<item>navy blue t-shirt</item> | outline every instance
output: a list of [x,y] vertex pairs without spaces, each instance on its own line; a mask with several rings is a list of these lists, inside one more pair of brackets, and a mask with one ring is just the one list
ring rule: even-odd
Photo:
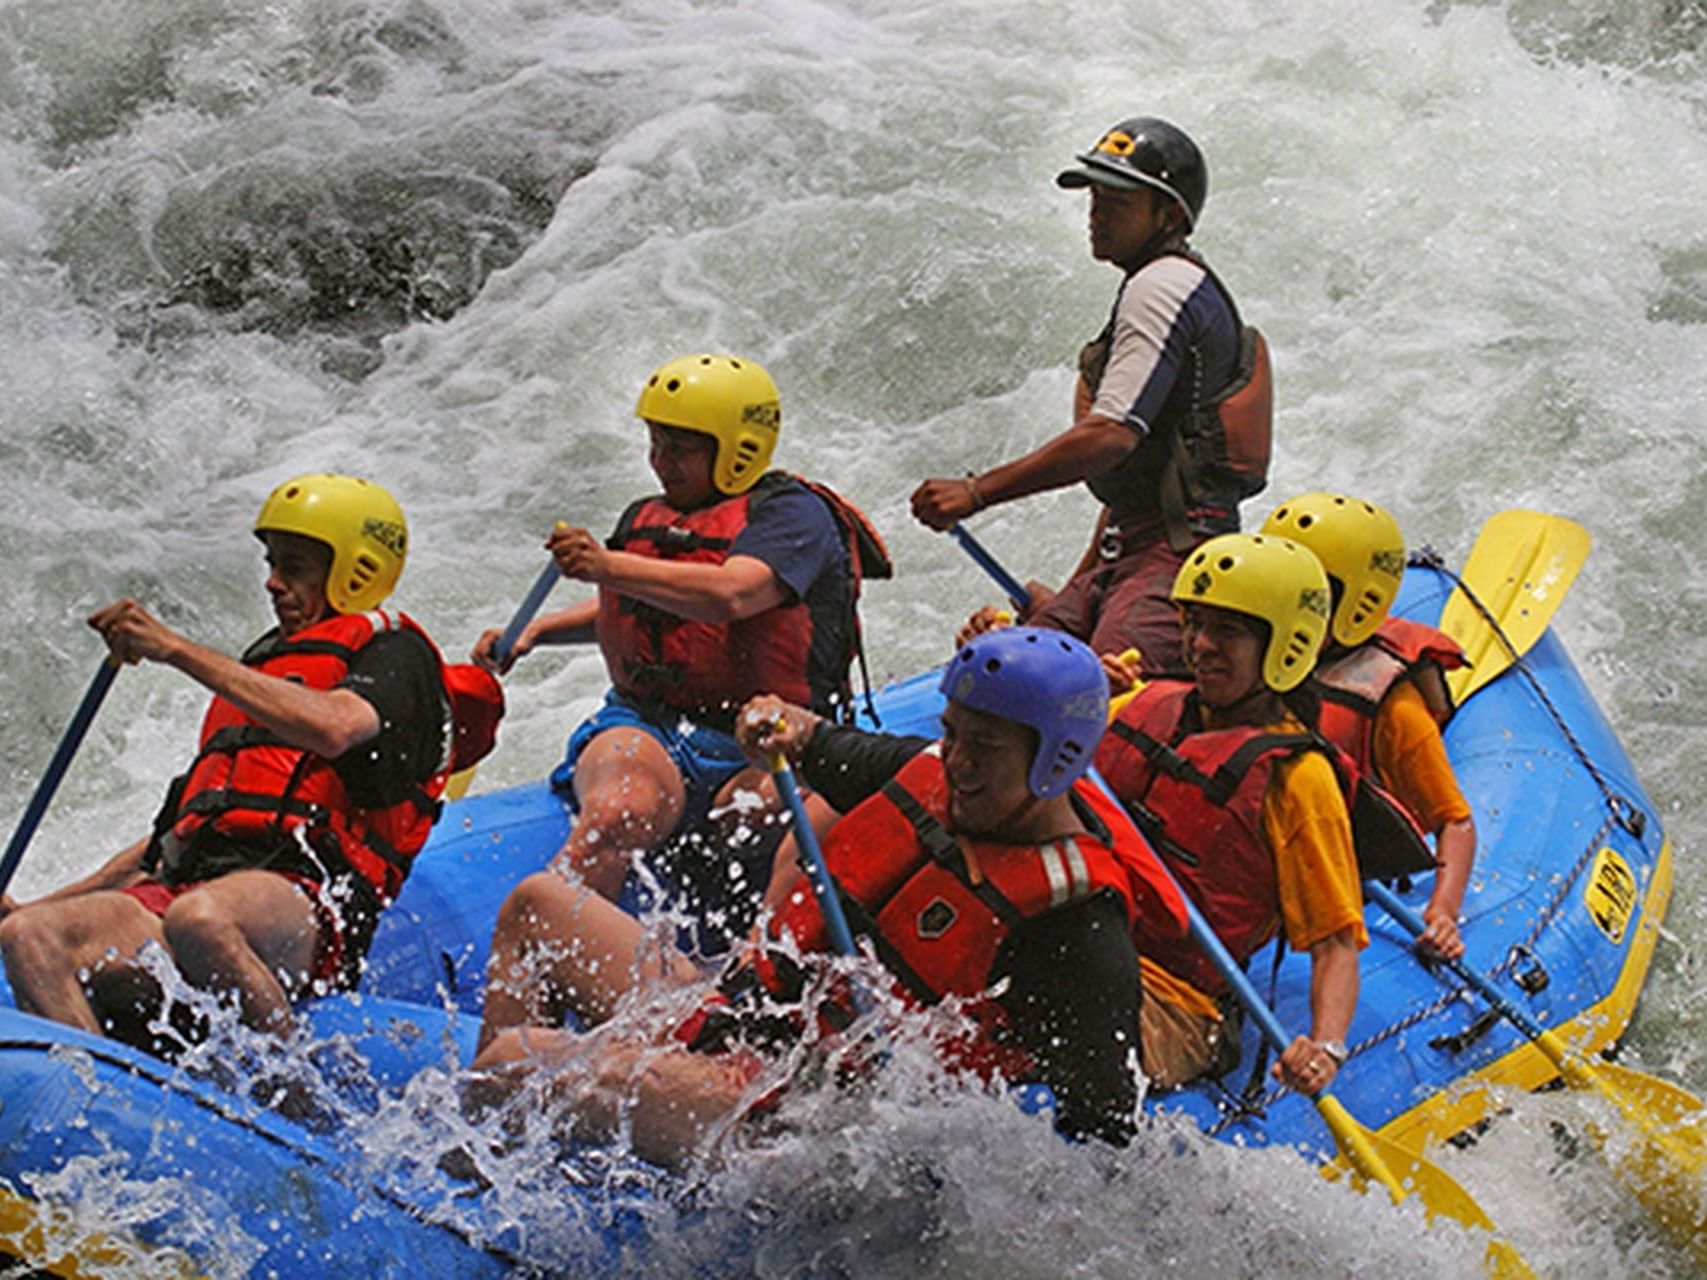
[[788,592],[788,603],[805,602],[813,628],[807,675],[815,710],[830,714],[834,700],[844,695],[848,686],[847,657],[852,647],[853,584],[848,550],[841,532],[826,503],[797,482],[788,482],[756,495],[749,509],[749,523],[733,541],[729,555],[753,557],[765,563]]

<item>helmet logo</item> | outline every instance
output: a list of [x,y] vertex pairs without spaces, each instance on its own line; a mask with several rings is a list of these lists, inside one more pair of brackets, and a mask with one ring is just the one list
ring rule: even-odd
[[1131,135],[1119,129],[1112,129],[1103,135],[1091,150],[1123,157],[1131,154],[1135,145],[1135,140]]
[[1320,589],[1311,587],[1300,592],[1299,605],[1301,610],[1315,614],[1324,619],[1329,616],[1329,593]]
[[1212,576],[1206,571],[1201,571],[1191,579],[1190,590],[1194,596],[1202,596],[1209,590],[1213,583]]
[[957,913],[951,905],[943,899],[937,898],[927,905],[917,916],[917,930],[920,939],[933,940],[942,937],[953,925],[957,918]]
[[1077,720],[1099,720],[1106,714],[1102,699],[1098,692],[1085,692],[1064,700],[1060,708],[1060,714],[1064,719]]
[[754,424],[776,431],[780,426],[780,407],[776,401],[747,403],[742,407],[741,420],[744,424]]
[[364,519],[362,526],[362,536],[379,544],[396,555],[401,556],[405,554],[406,534],[403,526],[395,522],[369,517]]
[[972,672],[968,671],[962,674],[954,686],[954,701],[966,702],[976,690],[976,679]]
[[1404,569],[1404,554],[1402,550],[1382,549],[1373,552],[1370,559],[1370,568],[1374,571],[1379,572],[1396,579],[1401,577]]

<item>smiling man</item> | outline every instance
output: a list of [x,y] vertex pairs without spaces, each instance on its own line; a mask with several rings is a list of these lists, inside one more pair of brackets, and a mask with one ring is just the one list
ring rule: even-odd
[[[1358,998],[1360,950],[1368,944],[1348,804],[1358,782],[1355,764],[1298,721],[1282,700],[1313,671],[1328,629],[1330,592],[1327,574],[1310,551],[1282,537],[1229,534],[1208,541],[1181,567],[1172,590],[1183,623],[1184,651],[1193,681],[1151,681],[1120,711],[1096,752],[1095,763],[1240,965],[1278,934],[1311,960],[1311,1031],[1290,1043],[1273,1068],[1277,1079],[1313,1095],[1327,1085],[1348,1056],[1345,1041]],[[1238,1055],[1237,1039],[1221,1034],[1226,983],[1196,944],[1152,936],[1138,938],[1146,990],[1144,1036],[1152,1078],[1165,1087],[1232,1066]]]
[[[755,761],[781,750],[844,815],[824,837],[823,857],[855,937],[880,963],[866,972],[914,1007],[961,1000],[970,1025],[937,1047],[959,1069],[1051,1085],[1060,1129],[1120,1143],[1132,1132],[1137,1098],[1141,991],[1133,936],[1184,937],[1185,906],[1128,817],[1085,773],[1107,717],[1107,682],[1102,665],[1083,643],[1054,631],[1017,627],[977,637],[959,651],[944,670],[941,740],[863,732],[769,695],[751,701],[738,719],[737,736]],[[845,1025],[858,1003],[845,989],[825,994],[821,973],[834,949],[813,891],[797,876],[761,934],[729,967],[702,1009],[663,1044],[621,1039],[591,1046],[583,1033],[551,1027],[514,1027],[485,1046],[469,1096],[480,1101],[503,1095],[536,1070],[591,1063],[592,1082],[565,1075],[577,1133],[602,1139],[627,1122],[637,1154],[673,1164],[683,1161],[742,1099],[761,1069],[799,1038]],[[561,981],[579,994],[573,1009],[587,1023],[610,1016],[611,986],[652,960],[640,928],[608,905],[589,901],[577,922],[578,944],[565,949]]]
[[97,1033],[145,1020],[159,999],[158,986],[138,962],[148,943],[160,944],[190,984],[234,997],[244,1023],[282,1036],[291,1026],[289,1001],[311,990],[353,985],[379,912],[393,899],[436,818],[449,763],[450,702],[439,652],[412,619],[378,609],[402,574],[408,535],[401,510],[385,489],[349,476],[316,473],[286,481],[266,499],[253,530],[265,547],[268,591],[277,623],[237,660],[199,644],[163,625],[134,599],[122,599],[88,618],[118,662],[158,662],[180,670],[213,692],[195,759],[170,790],[151,837],[130,846],[86,878],[12,911],[0,923],[0,949],[20,1008]]
[[[1073,633],[1101,654],[1140,650],[1144,674],[1183,674],[1177,616],[1167,594],[1184,555],[1210,535],[1239,529],[1238,502],[1264,487],[1269,455],[1271,400],[1267,351],[1258,332],[1242,325],[1230,292],[1187,244],[1207,197],[1207,169],[1198,147],[1184,132],[1164,120],[1140,116],[1116,124],[1055,179],[1063,189],[1088,189],[1091,256],[1121,270],[1123,279],[1108,322],[1082,352],[1073,426],[1027,455],[962,479],[927,479],[912,495],[913,514],[931,528],[942,529],[986,507],[1083,481],[1103,505],[1091,544],[1065,587],[1055,594],[1034,583],[1027,621]],[[975,614],[966,635],[995,625],[996,610]]]

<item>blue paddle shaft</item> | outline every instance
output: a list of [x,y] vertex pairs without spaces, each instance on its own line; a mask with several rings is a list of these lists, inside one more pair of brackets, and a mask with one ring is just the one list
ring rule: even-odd
[[802,863],[817,899],[832,941],[839,954],[855,955],[854,941],[839,898],[831,881],[793,773],[784,759],[773,770],[773,776],[793,818],[794,832]]
[[965,551],[1004,591],[1015,608],[1023,614],[1030,607],[1031,599],[1028,589],[1008,572],[978,540],[960,524],[955,524],[950,530]]
[[50,762],[0,860],[0,893],[4,893],[11,881],[25,850],[120,668],[110,659],[101,663],[59,743]]
[[[1528,1037],[1532,1039],[1543,1034],[1543,1028],[1523,1011],[1504,997],[1491,982],[1458,959],[1443,962],[1452,973],[1483,997],[1489,1005],[1515,1025]],[[1374,901],[1413,936],[1420,936],[1426,929],[1426,923],[1413,911],[1385,884],[1371,880],[1364,883],[1364,895]]]
[[506,661],[525,628],[538,611],[561,575],[554,560],[544,568],[506,628],[494,646],[493,655],[500,667]]
[[[1159,853],[1154,860],[1167,876],[1187,908],[1189,932],[1234,992],[1265,1038],[1277,1052],[1284,1051],[1292,1042],[1276,1015],[1263,1000],[1247,976],[1206,921],[1196,904],[1179,883]],[[1105,794],[1119,804],[1118,796],[1093,766],[1087,774]]]

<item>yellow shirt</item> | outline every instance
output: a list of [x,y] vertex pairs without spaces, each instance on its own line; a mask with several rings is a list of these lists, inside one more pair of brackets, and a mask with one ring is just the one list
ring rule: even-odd
[[1383,699],[1374,721],[1373,754],[1378,780],[1403,804],[1426,833],[1436,834],[1449,823],[1471,817],[1471,810],[1459,787],[1438,726],[1421,693],[1409,680],[1397,684]]

